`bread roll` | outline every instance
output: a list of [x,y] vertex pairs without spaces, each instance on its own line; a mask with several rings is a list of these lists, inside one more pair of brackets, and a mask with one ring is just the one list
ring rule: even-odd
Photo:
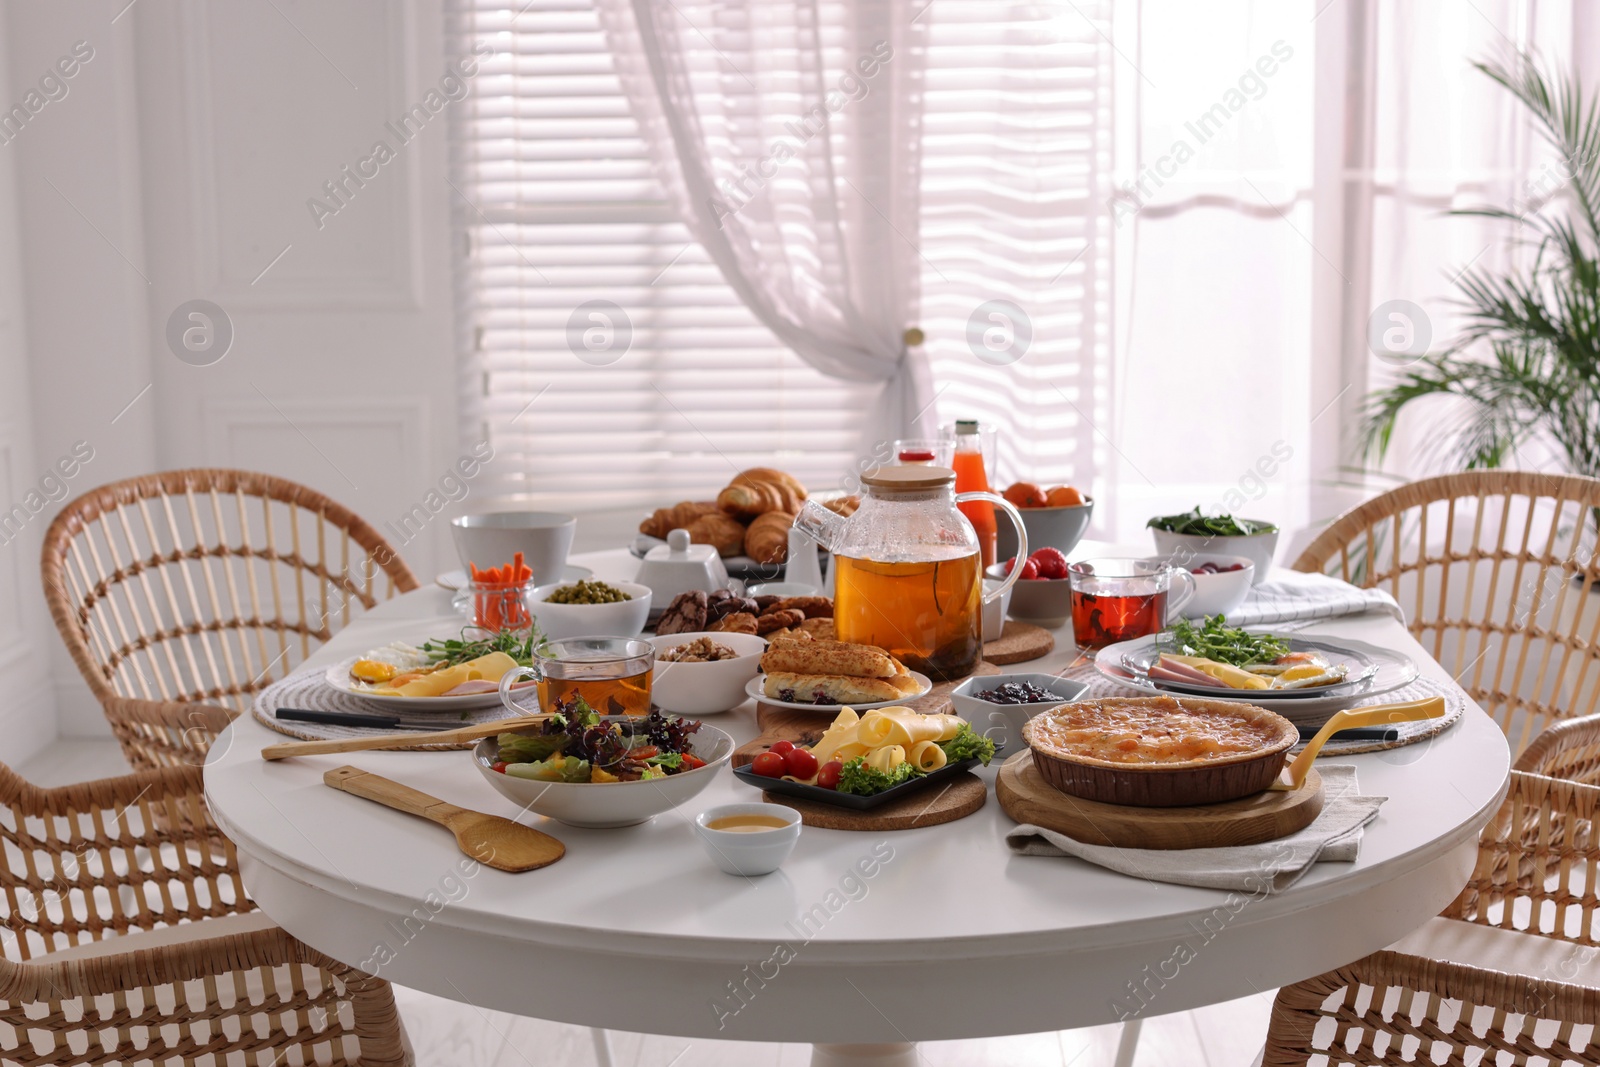
[[834,675],[796,673],[779,671],[766,673],[764,684],[765,696],[788,702],[828,704],[850,704],[873,703],[898,699],[901,693],[884,679]]
[[789,474],[769,468],[755,468],[740,473],[718,494],[717,505],[722,511],[746,523],[767,512],[780,511],[792,515],[798,512],[807,495],[804,486]]
[[750,524],[745,534],[745,553],[757,562],[763,564],[781,564],[787,561],[788,534],[792,523],[792,516],[784,511],[769,511],[756,517]]
[[803,674],[834,675],[868,678],[893,679],[900,672],[894,660],[880,649],[873,646],[833,641],[813,641],[801,644],[788,643],[770,648],[762,657],[761,666],[763,670]]
[[738,556],[744,552],[746,531],[742,524],[719,511],[714,511],[696,518],[687,528],[692,543],[713,545],[722,557]]
[[714,513],[719,510],[715,502],[702,502],[684,501],[670,507],[658,509],[640,524],[639,529],[641,533],[664,539],[672,529],[687,528],[696,519],[704,515]]

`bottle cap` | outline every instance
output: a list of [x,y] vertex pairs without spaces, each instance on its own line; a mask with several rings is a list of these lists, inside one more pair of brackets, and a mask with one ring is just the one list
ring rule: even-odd
[[979,430],[978,420],[968,420],[957,420],[955,424],[955,431],[957,435],[977,434]]

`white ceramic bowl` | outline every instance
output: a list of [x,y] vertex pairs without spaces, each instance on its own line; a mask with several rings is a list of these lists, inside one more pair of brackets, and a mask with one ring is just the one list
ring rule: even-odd
[[1227,536],[1207,536],[1171,533],[1167,531],[1151,528],[1157,555],[1180,563],[1184,560],[1207,556],[1226,555],[1244,557],[1256,564],[1252,584],[1257,585],[1264,581],[1271,567],[1279,535],[1278,530],[1260,534]]
[[[1030,718],[1061,703],[1079,699],[1088,689],[1088,685],[1049,674],[1037,673],[1004,673],[969,678],[952,690],[950,698],[956,713],[971,724],[974,729],[995,742],[997,757],[1023,748],[1021,728]],[[1006,682],[1029,682],[1053,694],[1058,699],[1022,704],[999,704],[978,698],[975,693],[989,690]]]
[[497,791],[518,807],[576,827],[611,828],[640,824],[693,798],[709,784],[728,760],[735,746],[729,734],[704,724],[692,735],[694,751],[708,766],[676,775],[645,781],[606,783],[548,783],[510,776],[492,769],[499,746],[494,736],[480,741],[471,754],[479,771]]
[[648,587],[630,582],[610,582],[606,583],[629,595],[630,600],[603,604],[568,604],[550,603],[545,599],[557,589],[572,583],[558,582],[536,587],[532,592],[529,607],[545,637],[551,640],[583,636],[633,637],[641,633],[647,620],[653,595]]
[[660,652],[706,637],[740,654],[734,659],[704,662],[673,662],[657,659],[652,675],[651,692],[653,703],[668,712],[692,717],[729,711],[748,700],[745,687],[759,672],[760,657],[768,645],[764,638],[742,633],[696,632],[653,637],[648,639]]
[[[761,803],[735,803],[713,807],[699,814],[694,821],[696,835],[713,863],[725,873],[748,877],[763,875],[777,870],[792,852],[801,834],[801,817],[799,812],[782,805]],[[731,831],[710,829],[706,823],[736,815],[756,815],[778,819],[786,823],[785,827],[756,831]]]
[[537,583],[551,582],[560,576],[572,543],[576,524],[575,516],[558,513],[534,511],[505,511],[462,516],[451,520],[451,532],[458,556],[464,569],[475,563],[480,569],[500,566],[511,562],[515,553],[521,552]]
[[[1070,579],[1019,579],[1012,587],[1008,612],[1010,618],[1054,630],[1070,620],[1071,610]],[[987,569],[986,577],[990,579],[1005,578],[1003,561]]]
[[[1019,508],[1028,537],[1029,553],[1043,547],[1054,547],[1068,555],[1081,540],[1092,518],[1094,499],[1087,496],[1081,505],[1049,507]],[[1011,524],[1004,516],[997,516],[997,559],[1003,562],[1016,554],[1017,543]]]
[[[1241,556],[1204,554],[1189,558],[1171,558],[1161,560],[1190,570],[1195,583],[1195,593],[1184,605],[1180,615],[1190,618],[1232,613],[1241,605],[1248,595],[1253,584],[1255,565],[1251,559]],[[1240,565],[1242,569],[1211,574],[1192,573],[1194,568],[1208,562],[1221,566]]]

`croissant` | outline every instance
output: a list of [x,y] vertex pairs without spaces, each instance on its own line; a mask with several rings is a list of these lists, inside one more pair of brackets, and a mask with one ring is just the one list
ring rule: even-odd
[[655,510],[652,515],[640,524],[639,529],[641,533],[664,539],[672,529],[687,528],[695,519],[718,510],[717,505],[713,502],[684,501],[670,507]]
[[736,475],[727,487],[718,494],[717,505],[722,511],[747,522],[769,511],[782,511],[791,515],[798,512],[807,495],[806,489],[796,478],[784,472],[768,468],[753,468]]
[[843,517],[851,517],[859,508],[862,499],[858,494],[830,499],[822,502],[825,507]]
[[767,564],[781,564],[786,562],[788,535],[793,520],[791,515],[783,511],[770,511],[755,517],[745,533],[745,553],[758,563]]
[[691,543],[713,545],[723,558],[743,554],[745,547],[745,528],[740,522],[718,511],[712,511],[695,519],[687,526],[690,536]]

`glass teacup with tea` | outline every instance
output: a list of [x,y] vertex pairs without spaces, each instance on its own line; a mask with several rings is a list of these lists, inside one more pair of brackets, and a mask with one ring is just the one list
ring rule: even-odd
[[1072,563],[1067,567],[1075,644],[1081,650],[1092,650],[1160,632],[1173,614],[1177,613],[1195,592],[1194,577],[1185,569],[1158,560],[1122,558],[1098,558]]
[[578,695],[599,714],[643,717],[650,712],[655,646],[640,639],[612,637],[576,637],[543,642],[533,650],[534,665],[508,671],[500,683],[501,700],[514,716],[527,713],[512,700],[512,686],[524,677],[536,680],[540,711],[549,712]]

